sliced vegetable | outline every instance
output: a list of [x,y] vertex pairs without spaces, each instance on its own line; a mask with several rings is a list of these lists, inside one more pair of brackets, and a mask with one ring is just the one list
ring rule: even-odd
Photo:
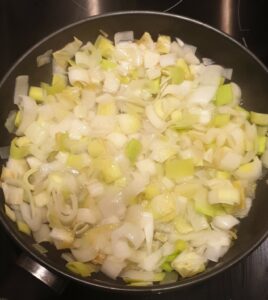
[[126,145],[125,149],[125,153],[129,160],[133,163],[136,161],[142,149],[142,146],[140,142],[136,139],[131,139]]
[[71,270],[70,271],[83,277],[87,277],[91,275],[91,273],[95,272],[97,270],[92,265],[83,263],[78,261],[71,261],[73,262],[68,262],[66,265],[67,269]]
[[184,177],[191,176],[194,174],[194,165],[192,159],[171,159],[173,160],[168,160],[165,164],[165,174],[168,178],[176,180],[180,179]]
[[229,104],[233,101],[233,93],[231,84],[226,84],[219,86],[219,87],[216,94],[215,104],[218,106]]
[[171,38],[168,36],[164,35],[160,35],[157,40],[156,47],[156,48],[159,53],[164,54],[169,53],[171,45]]
[[[204,271],[209,261],[216,262],[227,252],[236,236],[236,226],[248,213],[252,205],[258,179],[263,175],[262,167],[268,167],[268,115],[264,113],[249,112],[240,106],[242,90],[232,80],[232,68],[220,66],[210,59],[199,59],[196,54],[196,47],[185,43],[177,37],[173,42],[170,36],[160,35],[155,42],[147,31],[136,41],[132,31],[117,32],[112,42],[106,33],[101,30],[94,44],[88,41],[85,45],[76,38],[61,49],[53,53],[52,81],[36,83],[29,88],[29,76],[17,76],[13,103],[18,107],[9,113],[5,126],[15,136],[9,146],[0,147],[0,157],[8,160],[2,170],[1,185],[5,199],[4,208],[6,216],[17,224],[18,230],[33,237],[36,242],[33,246],[43,255],[47,250],[38,244],[48,242],[59,250],[65,249],[62,257],[67,261],[66,268],[78,276],[87,277],[97,270],[113,279],[121,278],[130,286],[149,286],[158,281],[159,285],[174,283],[181,277],[190,277]],[[41,66],[50,61],[51,50],[36,58]]]
[[113,51],[114,51],[114,47],[112,42],[108,39],[101,35],[100,34],[95,42],[95,46],[100,52],[103,57],[108,58],[111,56]]
[[30,97],[39,102],[44,101],[45,95],[45,93],[43,89],[39,87],[31,86],[29,92],[29,97]]
[[178,255],[177,257],[172,263],[171,265],[183,278],[190,277],[204,271],[205,269],[205,259],[201,256],[194,252],[189,251],[185,251]]
[[264,126],[268,126],[268,114],[265,114],[251,111],[250,114],[250,118],[251,122],[257,125]]

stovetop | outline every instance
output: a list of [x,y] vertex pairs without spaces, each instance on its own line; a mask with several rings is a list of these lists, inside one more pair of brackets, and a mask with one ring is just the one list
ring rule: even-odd
[[[0,0],[0,78],[23,53],[42,38],[63,26],[92,15],[121,10],[149,10],[167,12],[190,17],[209,24],[231,35],[254,53],[268,66],[268,20],[266,16],[266,0],[255,1],[251,0],[181,0],[177,1],[165,0],[47,0],[26,0],[22,1],[14,0]],[[248,257],[235,266],[210,280],[185,290],[164,294],[155,294],[127,296],[129,300],[138,298],[147,300],[178,299],[186,300],[190,299],[207,300],[239,300],[250,299],[263,300],[268,299],[268,239]],[[72,283],[67,286],[65,291],[58,299],[111,299],[125,299],[127,295],[121,295],[112,293],[108,294],[104,292],[94,290]],[[4,277],[20,252],[18,248],[0,226],[0,282]],[[13,299],[26,299],[27,295],[18,295]]]

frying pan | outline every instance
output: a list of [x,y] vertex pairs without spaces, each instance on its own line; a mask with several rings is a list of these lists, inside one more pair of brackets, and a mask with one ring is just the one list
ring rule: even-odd
[[[129,11],[127,12],[113,13],[89,18],[67,26],[49,36],[38,43],[19,59],[6,75],[0,84],[0,99],[1,103],[0,120],[0,126],[1,146],[8,145],[11,138],[4,126],[8,113],[13,107],[13,95],[15,80],[18,75],[26,74],[30,76],[30,85],[35,85],[42,81],[49,82],[51,78],[51,65],[47,65],[40,68],[36,68],[36,57],[49,49],[57,50],[61,48],[75,36],[84,42],[89,41],[94,41],[99,34],[100,29],[108,33],[111,38],[115,33],[121,31],[134,30],[135,37],[139,37],[146,31],[150,32],[155,39],[160,33],[180,38],[187,43],[197,46],[197,56],[202,57],[208,57],[219,64],[234,69],[232,80],[240,85],[242,92],[243,104],[246,109],[267,113],[268,109],[267,103],[268,87],[268,70],[254,55],[229,36],[207,25],[185,17],[163,13],[143,11]],[[156,292],[173,290],[192,285],[205,280],[225,270],[246,256],[253,250],[266,238],[268,231],[268,202],[266,198],[268,188],[265,177],[259,181],[253,206],[247,218],[243,219],[238,227],[238,238],[225,256],[217,264],[210,263],[205,272],[188,279],[181,279],[175,283],[164,285],[157,284],[147,287],[129,287],[119,279],[115,281],[110,279],[101,273],[94,274],[89,278],[84,279],[69,272],[65,267],[65,263],[61,257],[61,252],[55,249],[52,245],[45,244],[48,253],[41,253],[33,246],[34,240],[18,231],[15,224],[6,217],[3,207],[4,199],[1,193],[0,208],[0,219],[5,228],[13,238],[22,248],[27,255],[20,257],[18,264],[58,292],[63,286],[63,278],[73,280],[94,287],[123,292]]]

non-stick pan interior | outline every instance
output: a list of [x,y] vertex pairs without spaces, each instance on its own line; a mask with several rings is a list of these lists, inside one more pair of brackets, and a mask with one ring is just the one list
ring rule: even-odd
[[[0,146],[7,146],[10,140],[10,136],[4,126],[8,113],[13,107],[13,93],[16,76],[24,74],[29,75],[32,85],[42,82],[50,82],[51,76],[51,64],[37,69],[36,62],[36,57],[49,49],[57,50],[72,40],[74,36],[84,41],[95,41],[100,29],[108,33],[111,39],[117,31],[133,30],[136,38],[140,37],[144,31],[149,31],[155,39],[160,33],[180,38],[187,43],[197,46],[197,52],[200,57],[208,57],[219,64],[234,70],[232,80],[242,88],[243,103],[245,108],[261,112],[268,112],[268,73],[264,66],[250,53],[229,37],[210,27],[195,21],[185,18],[167,14],[148,12],[126,12],[95,17],[76,23],[61,30],[43,40],[19,60],[6,76],[0,86],[0,99],[1,103],[0,122]],[[6,228],[22,247],[32,254],[36,259],[51,269],[85,283],[95,286],[118,290],[134,290],[138,291],[165,290],[181,287],[203,280],[223,270],[234,263],[254,249],[266,236],[268,229],[268,202],[266,198],[268,188],[264,177],[258,184],[256,198],[248,217],[241,221],[238,230],[238,238],[227,254],[216,264],[211,264],[205,272],[190,279],[183,279],[176,283],[168,285],[155,285],[151,287],[138,288],[126,286],[121,280],[114,281],[99,273],[88,279],[83,279],[68,272],[64,267],[65,263],[60,256],[60,252],[50,245],[44,245],[49,251],[45,254],[41,254],[32,246],[33,240],[17,231],[15,224],[8,220],[3,212],[3,197],[1,193],[0,216],[1,220]]]

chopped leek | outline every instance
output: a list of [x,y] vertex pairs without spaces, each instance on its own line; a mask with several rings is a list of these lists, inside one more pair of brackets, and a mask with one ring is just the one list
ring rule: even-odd
[[84,263],[77,261],[71,261],[73,262],[68,262],[66,265],[67,269],[71,270],[70,271],[83,277],[87,277],[91,275],[91,273],[96,271],[96,270],[92,265]]
[[113,43],[108,39],[101,35],[100,34],[95,42],[95,46],[100,52],[102,56],[106,58],[110,57],[114,49]]
[[160,35],[157,40],[156,47],[157,51],[162,54],[164,54],[169,53],[171,44],[171,38],[168,36],[164,35]]

